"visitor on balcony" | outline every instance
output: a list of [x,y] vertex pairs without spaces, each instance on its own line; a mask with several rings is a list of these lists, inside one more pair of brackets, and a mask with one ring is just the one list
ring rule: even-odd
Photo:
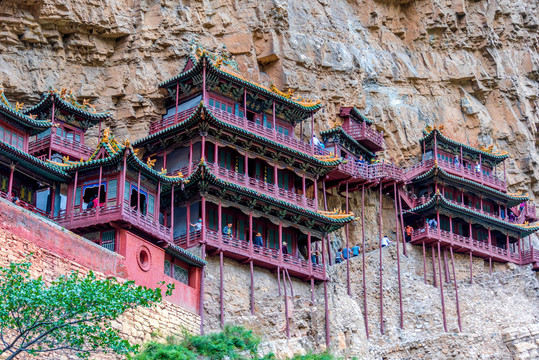
[[16,196],[12,198],[12,203],[16,205],[20,205],[20,199]]
[[344,260],[349,259],[350,255],[350,249],[347,247],[345,247],[342,251],[342,256]]
[[427,223],[431,229],[436,229],[438,225],[437,220],[434,218],[430,219],[430,221],[427,217]]
[[405,240],[406,242],[410,242],[411,240],[411,236],[414,228],[409,225],[408,224],[405,228],[405,232],[406,232],[405,236]]
[[342,253],[343,249],[341,248],[339,248],[337,253],[336,256],[335,262],[338,263],[340,263],[344,261],[343,255]]
[[456,169],[457,167],[457,170],[460,166],[460,163],[458,155],[456,155],[454,159],[454,165]]
[[232,224],[230,221],[223,229],[223,239],[224,239],[228,240],[232,238]]
[[481,173],[481,165],[480,163],[476,161],[475,163],[475,167],[474,168],[476,173]]
[[263,247],[263,240],[262,236],[260,232],[257,232],[255,237],[254,240],[254,245],[261,247]]
[[360,244],[356,244],[351,250],[352,250],[352,257],[354,257],[359,256],[361,249],[359,245]]
[[365,164],[365,161],[362,155],[361,154],[357,160],[356,159],[356,164],[361,165],[361,164]]
[[202,218],[199,218],[197,222],[195,224],[191,224],[192,227],[194,227],[194,231],[196,232],[200,232],[202,228]]
[[392,243],[388,237],[389,236],[385,235],[384,236],[381,240],[381,246],[382,248],[388,246]]
[[322,150],[325,149],[325,144],[318,139],[315,134],[313,134],[312,143],[315,147],[316,148],[315,150],[317,154],[322,154]]
[[318,258],[320,254],[321,253],[317,250],[315,250],[311,255],[311,260],[312,264],[318,264]]
[[287,242],[283,241],[282,244],[281,251],[283,255],[287,255],[289,254],[287,246]]

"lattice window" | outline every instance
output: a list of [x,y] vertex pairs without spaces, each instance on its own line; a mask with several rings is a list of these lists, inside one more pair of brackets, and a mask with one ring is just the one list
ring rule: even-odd
[[175,264],[174,265],[174,279],[187,285],[188,285],[188,271],[185,269]]
[[115,251],[115,230],[110,230],[112,231],[106,231],[102,232],[101,245],[105,248],[111,251]]
[[171,276],[171,265],[170,261],[166,260],[165,259],[164,266],[164,274],[168,276]]

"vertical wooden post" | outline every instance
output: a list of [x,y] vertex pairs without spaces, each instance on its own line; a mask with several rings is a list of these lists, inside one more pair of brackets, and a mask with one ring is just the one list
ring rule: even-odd
[[[326,187],[325,180],[322,180],[323,196],[324,206],[324,210],[327,211],[328,209],[327,202]],[[328,263],[331,267],[332,263],[332,257],[330,243],[329,236],[329,234],[327,238],[328,256]],[[316,186],[315,186],[314,190],[316,195],[318,190]],[[315,181],[315,185],[317,185],[316,183]],[[316,201],[315,201],[316,203],[318,202]]]
[[278,168],[276,163],[275,162],[274,169],[274,189],[275,195],[277,198],[278,192]]
[[[51,125],[49,139],[48,160],[51,160],[52,154],[52,148],[54,136],[55,136],[56,128],[54,125],[55,115],[55,100],[53,97],[52,104],[52,110]],[[101,120],[99,123],[99,129],[98,138],[100,138],[101,128]]]
[[252,257],[253,253],[253,217],[252,210],[249,214],[249,247],[250,257]]
[[302,175],[302,189],[303,205],[305,208],[306,204],[306,175],[304,172]]
[[423,252],[423,259],[424,277],[424,283],[427,284],[427,280],[426,265],[426,254],[425,243],[424,240],[422,244]]
[[224,301],[223,297],[224,291],[224,283],[223,279],[224,265],[223,266],[224,261],[223,257],[223,253],[222,248],[219,252],[220,262],[220,320],[221,328],[224,328]]
[[311,237],[311,233],[309,230],[307,237],[307,243],[308,257],[308,261],[309,273],[312,277],[313,270],[312,255]]
[[204,159],[205,161],[206,157],[205,148],[206,136],[202,136],[201,139],[201,160]]
[[[171,240],[173,243],[174,239],[174,184],[172,184],[171,191]],[[140,199],[140,194],[139,196],[139,201]],[[140,188],[139,186],[139,190],[140,192]]]
[[221,251],[222,247],[222,234],[224,227],[222,223],[222,203],[220,199],[218,202],[218,221],[217,228],[218,236],[219,248]]
[[510,256],[509,251],[510,251],[509,248],[510,247],[509,244],[509,233],[507,233],[506,236],[506,246],[507,254],[508,258]]
[[202,196],[201,199],[201,209],[202,225],[202,229],[201,238],[202,243],[205,243],[206,241],[206,200],[205,196]]
[[[394,189],[395,199],[394,203],[395,207],[396,232],[397,259],[397,273],[398,277],[399,295],[400,319],[400,328],[403,329],[404,327],[403,309],[402,296],[401,278],[400,265],[400,260],[399,241],[398,236],[399,238],[399,226],[398,207],[398,203],[397,199],[398,197],[396,182],[394,182]],[[404,227],[403,223],[401,227]],[[404,238],[402,242],[405,242]]]
[[251,282],[251,314],[253,315],[255,314],[255,310],[254,291],[254,274],[253,265],[253,261],[251,258],[250,262],[250,266]]
[[11,201],[12,199],[12,195],[13,181],[15,166],[16,166],[13,162],[10,166],[10,173],[8,187],[8,200]]
[[434,130],[432,131],[436,131],[436,133],[434,135],[434,159],[436,163],[438,159],[437,156],[438,152],[437,147],[437,132],[439,130]]
[[[177,122],[178,113],[179,97],[179,81],[177,82],[176,91],[175,106],[174,123],[175,125]],[[205,100],[204,97],[203,100]]]
[[365,189],[365,185],[362,185],[362,196],[361,198],[362,202],[361,211],[362,221],[361,225],[362,233],[362,271],[363,293],[364,317],[366,333],[367,338],[369,338],[368,314],[367,304],[366,283],[366,277],[365,254],[366,250],[365,245],[365,228],[364,207]]
[[[99,214],[101,210],[101,203],[100,198],[101,192],[102,174],[102,165],[100,165],[99,170],[98,190],[97,199],[96,214],[96,218],[99,218]],[[106,205],[106,198],[105,200],[105,207]]]
[[314,180],[314,190],[315,210],[318,211],[318,180],[317,176]]
[[314,156],[314,123],[314,116],[312,112],[311,113],[311,131],[312,129],[311,138],[311,151]]
[[383,189],[382,181],[380,181],[379,198],[379,262],[380,284],[380,329],[382,336],[384,333],[384,327],[383,320],[384,322],[383,313],[383,280],[382,247],[382,187]]
[[470,280],[470,284],[473,284],[473,255],[471,250],[470,252]]
[[441,303],[442,307],[443,323],[445,332],[447,332],[447,327],[445,311],[445,303],[444,298],[443,287],[444,287],[442,279],[441,262],[441,258],[440,241],[438,241],[438,266],[440,270],[439,273],[440,288],[441,294]]
[[489,275],[492,275],[492,248],[491,239],[491,235],[490,226],[488,229],[488,239],[489,257]]
[[[199,314],[201,319],[200,328],[200,332],[203,336],[204,332],[204,286],[205,270],[205,266],[202,267],[201,276],[201,281],[199,299]],[[201,256],[202,260],[205,260],[206,252],[206,246],[205,242],[202,243],[202,247]],[[205,230],[204,225],[203,226],[203,239]],[[203,224],[204,222],[204,215],[203,217]]]
[[432,257],[433,275],[433,283],[434,287],[437,287],[436,269],[435,258],[435,251],[434,246],[431,246],[432,253]]
[[[187,203],[186,214],[186,219],[187,225],[186,223],[187,228],[186,237],[186,247],[189,248],[190,248],[190,242],[191,222],[190,216],[191,208],[189,200]],[[194,221],[198,222],[198,218]]]
[[460,148],[460,160],[461,172],[464,173],[464,167],[463,150],[461,145]]
[[455,270],[454,261],[453,251],[453,247],[451,245],[450,250],[451,260],[452,266],[452,270],[454,281],[455,292],[456,302],[457,313],[459,330],[460,332],[462,331],[461,322],[461,318],[459,302],[458,293],[458,288]]
[[278,228],[279,244],[279,263],[282,267],[283,262],[282,241],[282,222],[280,219]]
[[244,118],[247,119],[247,90],[248,89],[244,88]]
[[[141,171],[140,169],[138,173],[137,186],[137,217],[140,217],[141,211],[140,197],[141,189]],[[173,206],[171,202],[171,209],[172,207]],[[173,222],[172,218],[171,217],[171,222]]]
[[273,100],[272,118],[272,129],[275,137],[277,132],[276,123],[276,115],[275,110],[276,112],[275,100]]
[[78,177],[78,170],[76,170],[75,175],[73,191],[72,199],[70,208],[71,208],[70,221],[74,220],[73,219],[74,210],[76,193]]
[[188,171],[189,175],[190,175],[192,171],[193,155],[193,144],[191,139],[190,138],[189,145],[189,156]]
[[53,218],[54,218],[55,197],[55,186],[54,182],[50,188],[49,187],[50,199],[50,217]]
[[214,144],[214,160],[215,170],[213,171],[217,170],[217,168],[219,165],[218,159],[219,155],[218,149],[219,149],[217,141],[217,139]]
[[[154,215],[153,213],[154,219],[159,223],[160,204],[161,188],[161,184],[160,180],[158,180],[158,184],[157,195],[154,208]],[[187,232],[189,229],[189,222],[187,226]]]
[[248,186],[249,188],[249,184],[248,167],[248,154],[246,150],[245,154],[244,163],[244,180],[247,188]]
[[403,216],[402,204],[402,200],[400,195],[401,193],[401,189],[399,189],[398,192],[399,192],[398,197],[398,201],[400,216],[401,226],[403,245],[403,252],[406,257],[407,255],[407,248],[405,232]]
[[286,330],[287,338],[290,338],[289,319],[288,300],[287,292],[286,287],[286,276],[284,268],[283,271],[283,287],[285,304],[285,308],[286,326]]
[[[351,296],[350,282],[349,261],[350,257],[349,236],[349,225],[347,222],[345,230],[346,234],[346,242],[347,254],[346,265],[347,265],[346,269],[347,283],[347,290],[348,296]],[[350,212],[349,211],[349,184],[347,180],[346,185],[346,213]]]
[[202,73],[203,79],[203,86],[202,91],[203,101],[205,105],[207,103],[206,94],[206,60],[204,57],[203,64],[203,75]]

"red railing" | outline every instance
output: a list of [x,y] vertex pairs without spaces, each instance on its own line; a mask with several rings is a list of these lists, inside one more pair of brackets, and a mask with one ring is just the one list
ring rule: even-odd
[[452,233],[451,232],[427,226],[416,229],[412,232],[411,239],[412,243],[419,242],[425,238],[438,239],[452,245],[458,245],[467,249],[478,252],[484,255],[489,254],[505,260],[517,263],[520,263],[519,254],[507,250],[496,246],[490,245],[486,242],[476,240],[472,238]]
[[70,229],[99,224],[99,217],[105,217],[108,215],[116,215],[121,216],[124,220],[141,229],[163,240],[167,241],[171,241],[171,229],[162,225],[149,216],[142,214],[136,210],[131,208],[127,202],[124,202],[124,206],[116,205],[109,205],[81,211],[77,213],[69,213],[63,209],[58,216],[53,219],[60,225]]
[[[17,205],[25,209],[37,214],[46,218],[51,218],[51,215],[45,211],[41,210],[34,206],[19,199],[19,201],[16,205]],[[0,197],[1,197],[11,202],[12,202],[12,198],[10,198],[6,192],[0,191]]]
[[[275,266],[279,265],[279,257],[280,253],[278,250],[260,246],[252,245],[252,252],[249,243],[250,242],[232,237],[224,237],[223,235],[219,241],[219,233],[210,229],[206,229],[205,234],[205,241],[210,245],[247,257],[251,257],[256,260],[267,263],[269,265]],[[289,254],[283,254],[283,260],[280,266],[289,270],[309,275],[309,262]],[[312,272],[319,277],[323,277],[323,266],[318,264],[312,264]]]
[[198,106],[198,105],[191,108],[182,111],[175,115],[168,116],[156,121],[152,122],[150,126],[150,134],[153,134],[176,124],[178,124],[188,119],[192,114]]
[[537,220],[536,209],[534,202],[530,201],[526,201],[528,202],[525,202],[523,207],[520,205],[511,208],[511,210],[517,218],[517,223],[523,223],[527,220],[529,221],[533,221]]
[[[486,175],[473,169],[469,169],[461,164],[455,165],[452,161],[448,161],[443,159],[438,159],[437,163],[441,168],[454,175],[461,176],[465,178],[502,191],[506,191],[506,181],[492,175]],[[431,169],[435,162],[434,158],[422,161],[407,169],[404,173],[404,180],[409,181],[424,172],[425,172]]]
[[89,147],[73,140],[53,134],[52,136],[48,136],[41,138],[35,140],[29,143],[29,153],[31,154],[40,150],[50,147],[55,150],[60,152],[69,154],[73,156],[82,157],[86,159],[90,157],[93,153],[93,150]]
[[364,122],[360,124],[353,124],[349,122],[349,123],[343,125],[342,127],[345,132],[349,135],[356,140],[360,141],[364,140],[368,140],[376,145],[381,148],[383,148],[383,134],[375,130]]
[[352,161],[348,161],[347,163],[339,165],[341,170],[355,177],[373,181],[385,178],[388,179],[398,180],[402,179],[403,175],[403,170],[399,167],[393,164],[387,163],[377,163],[373,164],[359,163]]
[[526,265],[532,263],[537,263],[538,266],[539,264],[539,250],[537,250],[532,247],[533,248],[522,251],[522,265]]

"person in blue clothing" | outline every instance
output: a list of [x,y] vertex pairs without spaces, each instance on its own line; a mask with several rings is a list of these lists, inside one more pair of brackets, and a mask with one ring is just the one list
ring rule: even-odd
[[354,257],[359,256],[361,249],[359,245],[360,244],[356,244],[351,250],[352,250],[352,257]]
[[262,247],[263,247],[263,241],[262,236],[260,232],[258,232],[255,237],[254,240],[254,245],[256,245]]
[[350,249],[347,247],[342,250],[342,256],[344,260],[349,259],[350,255]]
[[335,262],[337,263],[341,263],[344,260],[342,251],[344,250],[341,248],[339,248],[337,253]]
[[318,264],[318,258],[319,254],[320,254],[318,250],[315,250],[311,255],[311,260],[312,264]]
[[231,238],[232,236],[232,224],[230,221],[223,229],[223,238],[227,240]]

